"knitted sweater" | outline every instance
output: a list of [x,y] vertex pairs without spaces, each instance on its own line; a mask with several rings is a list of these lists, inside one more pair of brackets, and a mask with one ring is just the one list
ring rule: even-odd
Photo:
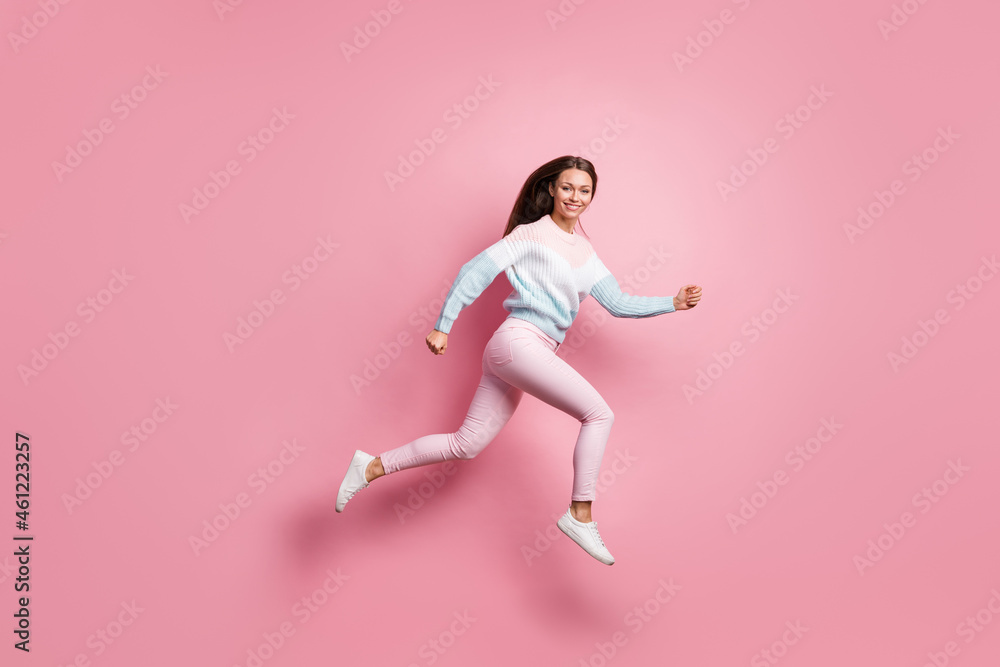
[[567,331],[577,315],[581,302],[590,294],[614,317],[640,318],[648,317],[675,311],[673,297],[639,296],[622,292],[617,281],[597,255],[589,241],[581,235],[564,231],[548,214],[536,221],[517,226],[512,232],[484,250],[462,266],[446,297],[439,317],[434,328],[447,334],[461,311],[475,300],[502,270],[514,288],[503,304],[509,315],[533,323],[559,343],[563,342]]

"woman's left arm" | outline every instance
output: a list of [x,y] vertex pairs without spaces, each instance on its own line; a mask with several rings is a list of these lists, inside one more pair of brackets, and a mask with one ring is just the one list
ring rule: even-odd
[[643,318],[693,308],[701,298],[701,287],[694,285],[684,285],[676,297],[650,296],[633,295],[621,290],[617,280],[595,254],[596,268],[596,280],[589,293],[613,316],[623,318]]

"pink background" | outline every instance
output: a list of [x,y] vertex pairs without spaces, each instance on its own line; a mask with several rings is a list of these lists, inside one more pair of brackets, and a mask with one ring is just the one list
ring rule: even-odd
[[[220,13],[221,2],[13,2],[3,6],[3,212],[0,235],[3,300],[2,391],[4,554],[14,553],[14,535],[31,534],[30,655],[13,649],[16,559],[0,557],[3,664],[70,665],[766,665],[995,665],[1000,651],[997,410],[997,183],[997,3],[568,2],[242,2]],[[600,183],[581,227],[627,292],[671,296],[686,282],[704,286],[699,308],[645,320],[614,320],[588,298],[561,354],[600,390],[616,414],[594,516],[618,563],[608,569],[555,530],[568,501],[577,421],[530,396],[479,458],[390,475],[356,497],[342,515],[333,511],[337,487],[355,447],[377,452],[459,425],[479,379],[482,348],[502,318],[508,282],[501,276],[459,317],[442,358],[422,342],[460,265],[500,237],[519,187],[535,167],[565,153],[593,159]],[[29,530],[14,528],[15,433],[31,436]],[[226,345],[256,304],[269,313],[241,344]],[[859,209],[893,201],[862,233],[848,234]],[[718,186],[741,168],[750,176],[724,198]],[[374,36],[347,59],[342,48],[367,27]],[[391,188],[386,179],[403,158],[418,164]],[[206,187],[212,199],[187,221],[182,212]],[[87,154],[57,174],[71,147]]]

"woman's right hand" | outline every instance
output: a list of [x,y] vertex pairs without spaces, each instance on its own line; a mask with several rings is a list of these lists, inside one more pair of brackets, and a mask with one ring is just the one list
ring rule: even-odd
[[430,332],[426,338],[426,342],[430,350],[436,355],[444,354],[447,347],[448,334],[439,331],[435,329]]

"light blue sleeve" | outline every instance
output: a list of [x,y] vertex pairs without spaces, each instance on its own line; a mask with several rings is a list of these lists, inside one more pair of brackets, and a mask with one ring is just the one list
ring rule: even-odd
[[447,334],[461,311],[476,300],[492,282],[496,276],[514,263],[517,258],[518,244],[510,242],[508,235],[484,250],[462,266],[445,299],[438,319],[433,328]]
[[617,281],[600,259],[595,255],[596,267],[596,280],[589,293],[613,316],[623,318],[641,318],[654,316],[675,311],[674,297],[633,295],[622,291]]

